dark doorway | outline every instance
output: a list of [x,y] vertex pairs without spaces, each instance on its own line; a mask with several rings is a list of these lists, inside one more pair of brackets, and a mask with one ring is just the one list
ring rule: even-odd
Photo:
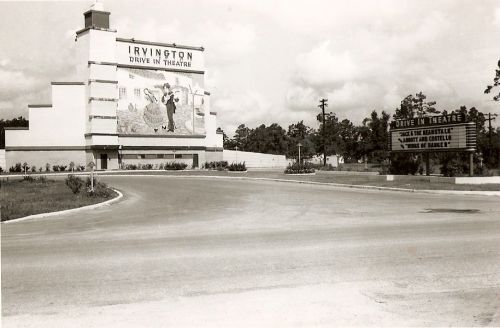
[[193,154],[193,168],[198,168],[199,163],[198,154]]
[[101,163],[101,169],[106,170],[107,168],[108,157],[107,154],[102,154],[100,155]]

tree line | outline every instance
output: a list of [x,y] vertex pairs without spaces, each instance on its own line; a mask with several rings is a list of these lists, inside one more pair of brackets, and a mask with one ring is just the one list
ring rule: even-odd
[[[460,113],[465,115],[466,119],[476,123],[477,131],[477,150],[475,158],[476,164],[490,169],[499,167],[500,161],[500,128],[495,129],[491,128],[488,113],[483,113],[474,107],[468,108],[464,106],[450,111],[436,109],[436,101],[428,101],[425,94],[421,92],[404,98],[392,116],[385,111],[374,110],[357,125],[347,119],[340,120],[334,112],[325,113],[324,123],[320,113],[316,118],[319,124],[318,129],[308,126],[302,121],[289,125],[286,129],[276,123],[267,126],[263,124],[254,128],[248,127],[244,124],[239,125],[231,138],[219,128],[219,132],[223,134],[224,148],[245,151],[284,155],[290,158],[296,158],[298,154],[298,142],[301,146],[301,157],[305,159],[321,154],[342,156],[345,163],[357,163],[365,161],[375,164],[387,165],[389,171],[395,174],[414,174],[423,167],[423,159],[417,154],[391,154],[388,147],[389,133],[389,127],[391,119],[405,119],[430,115]],[[438,153],[430,155],[433,163],[440,164],[445,170],[452,169],[459,172],[451,172],[455,174],[467,172],[468,161],[465,154],[455,153]]]

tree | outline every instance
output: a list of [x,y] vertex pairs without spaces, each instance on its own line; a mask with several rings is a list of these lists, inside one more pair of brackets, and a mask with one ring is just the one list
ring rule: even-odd
[[[466,121],[473,121],[476,125],[476,134],[477,152],[482,154],[484,157],[484,163],[490,168],[495,168],[499,166],[500,162],[500,145],[498,142],[498,131],[489,131],[486,125],[487,115],[478,110],[474,107],[467,109],[466,106],[462,106],[458,109],[453,111],[453,113],[460,113],[465,115]],[[467,157],[462,155],[464,161],[467,161]],[[478,162],[477,158],[475,162]]]
[[250,151],[246,148],[248,148],[248,140],[251,130],[243,124],[242,124],[240,125],[239,125],[235,132],[233,139],[234,141],[234,146],[237,146],[240,150],[245,151]]
[[307,159],[312,157],[316,152],[316,147],[314,137],[315,133],[314,129],[311,128],[304,124],[303,121],[300,121],[295,124],[291,124],[288,128],[287,134],[288,142],[288,149],[286,153],[287,157],[291,157],[294,158],[298,157],[298,145],[299,141],[302,144],[301,149],[301,158]]
[[[492,90],[494,88],[499,86],[500,84],[500,59],[497,64],[498,65],[498,69],[495,70],[495,76],[493,80],[493,85],[488,85],[484,91],[485,94],[489,94]],[[500,101],[500,91],[499,93],[493,96],[493,100],[496,101]]]
[[234,141],[227,136],[227,135],[221,127],[218,127],[216,131],[218,134],[222,134],[223,136],[223,148],[228,149],[233,149],[235,145],[234,146]]
[[422,117],[431,114],[438,114],[441,112],[435,109],[436,101],[425,101],[427,97],[421,92],[418,92],[415,96],[409,95],[402,100],[400,107],[395,110],[394,119],[410,119],[416,117]]
[[285,154],[287,150],[288,145],[288,141],[286,136],[286,132],[281,126],[276,123],[274,123],[267,127],[263,124],[256,128],[249,131],[247,146],[248,151],[264,153],[275,154]]
[[9,120],[0,119],[0,149],[4,149],[5,147],[5,127],[28,127],[29,125],[29,121],[24,118],[20,116],[16,118]]
[[[342,140],[340,136],[340,126],[339,121],[337,117],[334,113],[330,112],[325,114],[325,119],[324,123],[321,114],[317,114],[317,119],[320,123],[319,131],[321,131],[316,139],[316,152],[320,154],[326,153],[326,156],[337,154],[341,154],[342,146]],[[323,144],[323,137],[326,140]],[[323,133],[323,124],[324,126],[324,136]]]
[[389,125],[390,115],[383,110],[380,115],[375,110],[370,114],[370,118],[365,118],[363,121],[363,126],[367,126],[368,131],[362,131],[363,141],[365,146],[364,150],[371,162],[382,163],[388,156],[388,142],[389,134],[388,129]]

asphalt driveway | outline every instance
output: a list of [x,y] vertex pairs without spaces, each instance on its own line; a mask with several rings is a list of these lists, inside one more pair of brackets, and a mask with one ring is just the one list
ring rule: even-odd
[[228,326],[292,326],[379,325],[459,326],[500,325],[500,201],[498,197],[454,196],[347,189],[326,186],[260,181],[201,178],[150,177],[107,177],[102,179],[124,193],[124,199],[108,207],[45,219],[1,224],[3,326],[63,327]]

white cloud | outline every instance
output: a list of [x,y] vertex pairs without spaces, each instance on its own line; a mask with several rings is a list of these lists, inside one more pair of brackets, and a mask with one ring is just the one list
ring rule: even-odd
[[500,7],[499,7],[495,9],[494,20],[494,24],[498,26],[500,26]]
[[[326,97],[330,98],[332,110],[353,120],[359,120],[372,109],[394,110],[404,96],[421,91],[444,108],[455,108],[463,104],[476,105],[486,112],[495,106],[482,92],[486,84],[491,82],[500,51],[497,32],[500,25],[500,8],[497,0],[486,0],[476,3],[466,0],[385,0],[348,2],[341,0],[311,0],[306,2],[275,0],[271,6],[267,0],[244,1],[222,0],[186,0],[174,6],[166,2],[153,0],[146,2],[106,0],[106,9],[111,11],[111,27],[116,28],[120,37],[202,46],[206,49],[206,86],[212,93],[212,109],[219,112],[218,119],[223,128],[245,123],[250,125],[275,121],[286,124],[302,119],[314,125],[318,99]],[[74,31],[83,26],[82,14],[90,5],[82,2],[66,3],[1,3],[0,29],[10,31],[1,35],[2,53],[0,64],[4,100],[22,108],[35,93],[50,90],[50,80],[64,80],[74,67],[72,51],[74,44]]]
[[318,87],[325,87],[347,81],[356,79],[358,75],[358,71],[357,66],[349,52],[345,51],[341,53],[335,54],[329,49],[330,41],[325,41],[315,47],[309,52],[298,55],[296,62],[297,78],[304,81],[305,84]]
[[2,67],[0,70],[0,96],[3,100],[15,98],[23,94],[28,94],[40,91],[45,82],[41,79],[30,76],[21,71],[17,71],[7,70]]
[[248,90],[240,93],[228,93],[224,95],[218,95],[218,96],[213,103],[212,107],[217,110],[220,125],[224,126],[227,131],[231,133],[240,124],[245,124],[248,126],[254,126],[263,123],[271,123],[272,112],[277,109],[273,107],[273,103],[267,99],[261,94],[254,90]]

